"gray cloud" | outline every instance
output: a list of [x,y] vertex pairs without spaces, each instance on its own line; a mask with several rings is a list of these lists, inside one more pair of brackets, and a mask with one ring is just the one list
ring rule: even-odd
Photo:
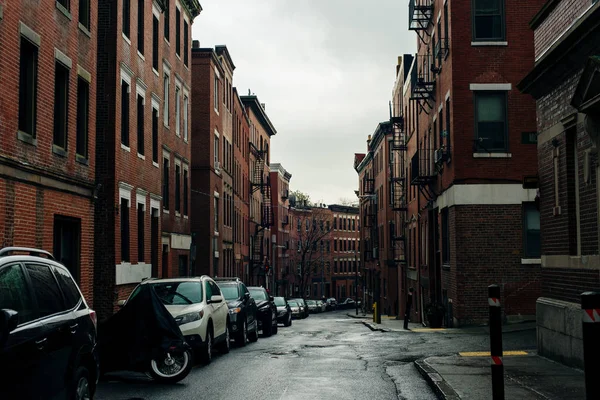
[[367,135],[372,133],[379,122],[389,118],[388,104],[395,77],[395,66],[399,55],[416,51],[415,34],[407,30],[408,1],[390,0],[359,1],[355,0],[202,0],[203,12],[193,23],[193,38],[199,40],[204,48],[226,43],[236,66],[233,83],[243,95],[251,89],[267,107],[267,113],[279,133],[272,140],[271,160],[280,163],[293,174],[291,187],[309,193],[314,200],[335,204],[340,198],[354,198],[354,191],[358,186],[357,176],[352,167],[354,152],[365,152]]

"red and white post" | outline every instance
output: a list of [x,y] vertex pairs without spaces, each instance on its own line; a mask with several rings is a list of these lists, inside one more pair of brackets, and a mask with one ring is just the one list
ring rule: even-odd
[[583,351],[584,355],[584,369],[586,393],[586,399],[600,399],[600,387],[598,380],[600,374],[600,292],[584,292],[581,296],[582,318]]
[[492,400],[504,400],[504,385],[503,366],[502,327],[501,313],[500,292],[500,286],[495,284],[488,287],[489,319],[491,358],[492,392],[493,395]]

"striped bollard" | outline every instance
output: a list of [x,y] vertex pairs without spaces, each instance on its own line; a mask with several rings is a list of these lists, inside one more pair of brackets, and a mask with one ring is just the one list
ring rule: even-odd
[[600,387],[597,382],[600,375],[600,365],[598,361],[600,358],[600,292],[586,292],[581,294],[582,324],[583,348],[586,395],[586,399],[600,399]]
[[492,392],[493,395],[492,400],[504,400],[504,383],[503,368],[502,329],[500,295],[500,286],[494,284],[488,287],[489,319],[491,358]]

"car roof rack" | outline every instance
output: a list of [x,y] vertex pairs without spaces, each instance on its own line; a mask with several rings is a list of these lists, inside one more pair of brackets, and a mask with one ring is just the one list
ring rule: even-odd
[[22,253],[29,253],[30,256],[34,256],[38,257],[45,256],[51,260],[55,260],[54,256],[50,252],[40,249],[31,248],[25,247],[6,247],[1,249],[0,250],[0,257],[14,255],[12,254],[17,252]]

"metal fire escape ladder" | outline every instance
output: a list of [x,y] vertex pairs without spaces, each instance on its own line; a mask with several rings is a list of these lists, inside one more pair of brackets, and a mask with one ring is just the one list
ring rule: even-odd
[[255,232],[253,236],[252,255],[251,260],[253,265],[251,266],[254,268],[259,265],[263,262],[263,249],[264,231],[264,227],[260,226],[261,225],[256,225]]
[[434,0],[409,0],[409,30],[412,30],[416,32],[421,41],[425,42],[426,36],[430,37],[429,27],[433,23],[434,5]]
[[427,54],[417,55],[415,57],[416,64],[411,73],[411,101],[416,101],[420,112],[422,111],[428,114],[435,106],[435,94],[436,74],[432,71],[432,67],[435,66],[435,60],[434,55],[429,52]]
[[406,241],[405,241],[403,225],[406,220],[408,208],[406,198],[407,181],[406,174],[407,169],[406,160],[407,145],[406,144],[406,137],[404,129],[404,120],[403,116],[391,117],[393,136],[390,147],[390,177],[391,191],[392,211],[398,213],[400,226],[398,228],[393,220],[390,224],[390,235],[393,261],[397,264],[405,261]]
[[265,228],[271,227],[274,223],[274,219],[273,210],[271,202],[271,193],[270,176],[267,176],[265,182],[266,180],[266,184],[261,189],[263,203],[262,204],[262,216],[261,225]]

